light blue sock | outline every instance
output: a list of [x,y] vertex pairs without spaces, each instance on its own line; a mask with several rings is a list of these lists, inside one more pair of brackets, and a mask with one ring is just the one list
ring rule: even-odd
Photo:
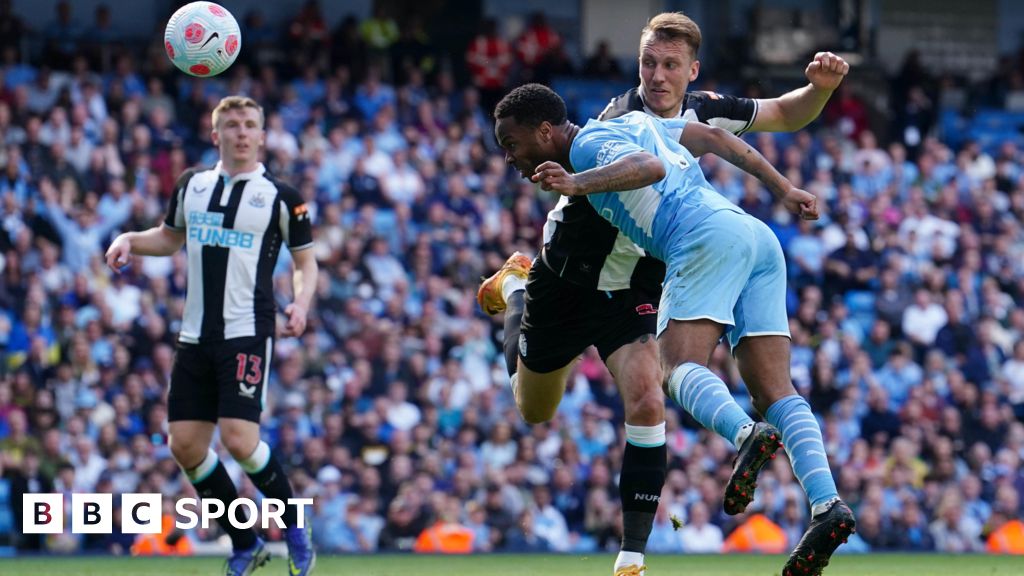
[[779,400],[770,406],[765,415],[767,421],[779,429],[795,475],[807,495],[813,510],[839,496],[828,462],[819,424],[806,400],[797,394]]
[[694,363],[685,363],[675,367],[668,380],[669,396],[707,429],[713,430],[738,448],[737,441],[740,431],[744,426],[753,425],[753,421],[734,399],[725,383],[705,367]]

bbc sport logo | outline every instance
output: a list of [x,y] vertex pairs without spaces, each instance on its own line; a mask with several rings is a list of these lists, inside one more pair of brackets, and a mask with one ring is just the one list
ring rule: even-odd
[[[281,529],[285,528],[282,517],[287,506],[295,506],[297,528],[305,528],[305,507],[313,504],[313,498],[291,498],[286,501],[266,498],[257,503],[251,499],[239,497],[226,507],[221,501],[212,499],[181,498],[175,502],[176,528],[186,531],[200,526],[205,529],[210,526],[210,522],[226,515],[235,527],[246,530],[256,525],[258,515],[263,530],[269,529],[271,520]],[[114,504],[112,494],[92,493],[73,493],[71,497],[70,517],[72,534],[111,534],[113,529]],[[23,494],[23,534],[61,534],[65,532],[64,495],[56,493]],[[159,534],[161,530],[161,517],[163,509],[163,496],[158,493],[126,493],[121,495],[121,531],[126,534]],[[237,521],[236,511],[243,507],[247,513],[247,521]]]

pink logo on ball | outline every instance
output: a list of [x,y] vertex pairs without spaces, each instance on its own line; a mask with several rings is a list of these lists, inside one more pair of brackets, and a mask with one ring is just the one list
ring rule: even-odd
[[190,67],[189,70],[191,73],[197,76],[204,76],[209,75],[211,71],[209,67],[203,64],[195,64]]
[[235,34],[230,34],[225,41],[225,50],[228,56],[232,56],[238,48],[239,44],[238,38]]
[[186,41],[193,44],[198,44],[202,41],[205,35],[205,30],[201,23],[193,22],[186,27],[184,35]]
[[223,17],[227,16],[227,12],[221,7],[218,5],[212,4],[208,6],[210,12],[216,16]]
[[167,54],[169,58],[173,60],[175,57],[175,52],[173,47],[170,42],[166,41],[165,42],[165,49]]

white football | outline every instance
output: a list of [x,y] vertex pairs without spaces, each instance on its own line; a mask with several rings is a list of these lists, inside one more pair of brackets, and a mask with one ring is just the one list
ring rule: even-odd
[[166,53],[175,66],[184,72],[197,77],[210,77],[221,73],[231,66],[239,54],[241,43],[241,37],[238,23],[231,13],[220,5],[205,1],[196,1],[183,6],[172,15],[167,24],[164,37]]

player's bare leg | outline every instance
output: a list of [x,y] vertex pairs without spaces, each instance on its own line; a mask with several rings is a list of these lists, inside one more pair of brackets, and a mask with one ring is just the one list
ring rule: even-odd
[[565,390],[568,377],[576,361],[559,369],[545,373],[538,373],[531,370],[519,360],[517,372],[512,377],[512,388],[518,410],[525,421],[530,424],[537,424],[546,422],[552,419],[555,415]]
[[750,394],[754,406],[760,414],[765,414],[772,404],[783,398],[798,394],[790,377],[791,346],[789,338],[782,336],[760,336],[741,339],[735,353],[738,368]]
[[782,576],[817,575],[827,565],[832,554],[855,530],[856,523],[852,512],[840,499],[832,476],[818,423],[806,401],[795,391],[790,378],[790,339],[784,336],[756,336],[742,339],[736,349],[738,366],[759,411],[781,431],[794,473],[807,494],[812,512],[811,524],[784,567]]
[[683,321],[671,320],[659,339],[663,365],[667,376],[665,392],[706,428],[714,431],[734,445],[738,450],[732,475],[723,498],[724,510],[730,514],[741,513],[753,499],[759,472],[775,454],[781,444],[781,436],[772,425],[763,423],[756,424],[737,403],[723,381],[706,368],[723,330],[722,324],[706,319]]
[[[200,498],[220,500],[225,508],[238,497],[237,489],[215,451],[211,447],[215,423],[206,421],[183,420],[169,422],[169,445],[173,456],[192,484]],[[233,553],[227,564],[226,573],[230,575],[248,574],[268,561],[270,555],[253,529],[238,529],[226,514],[216,519],[221,528],[231,537]],[[240,508],[236,519],[245,520]]]
[[191,420],[169,422],[169,447],[174,458],[181,468],[186,471],[198,467],[206,457],[212,442],[215,424],[211,422]]
[[634,342],[621,347],[609,356],[606,363],[618,386],[625,407],[626,441],[619,484],[623,518],[623,539],[621,549],[613,566],[614,576],[643,576],[646,568],[644,558],[645,550],[659,503],[667,471],[667,455],[665,441],[665,409],[661,383],[663,378],[656,341],[653,335],[646,335]]
[[[221,432],[221,441],[246,473],[255,486],[266,497],[286,501],[295,495],[282,465],[272,454],[269,446],[260,439],[259,423],[243,419],[223,417],[219,421]],[[308,524],[302,527],[297,526],[297,515],[294,507],[286,507],[281,519],[285,526],[285,538],[289,552],[289,574],[296,576],[306,576],[314,570],[316,557],[312,545],[311,528]]]
[[524,298],[527,278],[533,262],[525,255],[515,251],[497,272],[482,282],[477,295],[478,302],[484,312],[490,315],[505,312],[505,343],[504,350],[510,377],[510,383],[518,410],[526,422],[533,424],[546,422],[553,418],[564,393],[568,376],[575,361],[548,372],[536,372],[525,366],[520,357],[520,339],[521,323],[525,307]]

